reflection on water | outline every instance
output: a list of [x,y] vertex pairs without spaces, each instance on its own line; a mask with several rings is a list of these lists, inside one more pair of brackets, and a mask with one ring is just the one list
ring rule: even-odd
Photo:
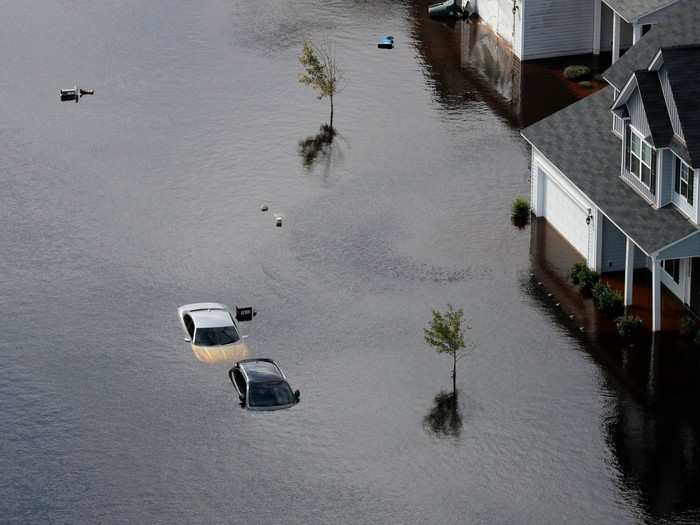
[[442,391],[435,396],[433,405],[423,421],[424,428],[433,434],[439,437],[448,437],[457,438],[460,436],[463,424],[458,401],[458,391],[456,388],[453,392]]
[[[532,222],[531,246],[533,276],[525,287],[529,296],[550,315],[551,319],[580,342],[580,349],[600,367],[607,389],[612,393],[607,397],[606,414],[602,422],[606,442],[613,455],[619,474],[621,490],[645,512],[648,522],[700,523],[700,414],[697,409],[700,403],[700,350],[675,332],[665,332],[647,336],[632,344],[618,336],[613,322],[598,314],[592,307],[590,299],[583,298],[567,281],[566,269],[580,258],[555,230],[544,221],[536,220]],[[638,287],[635,274],[635,301],[644,303],[644,288]]]
[[324,169],[324,173],[329,173],[334,159],[342,159],[342,153],[337,147],[337,141],[335,148],[333,143],[338,134],[336,129],[327,124],[323,124],[316,135],[306,137],[305,139],[299,141],[298,148],[298,152],[305,169],[312,170],[317,163],[323,162]]
[[196,359],[201,362],[209,364],[231,363],[236,362],[249,357],[249,349],[245,341],[238,344],[221,346],[204,346],[192,345],[192,351]]

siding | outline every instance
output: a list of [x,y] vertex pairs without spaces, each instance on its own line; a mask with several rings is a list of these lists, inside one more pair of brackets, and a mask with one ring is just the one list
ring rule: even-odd
[[529,2],[533,0],[517,0],[516,5],[520,6],[513,15],[513,0],[472,0],[472,4],[483,21],[489,25],[491,29],[512,46],[513,53],[518,57],[522,59],[522,52],[521,39],[523,2]]
[[[603,224],[603,243],[602,266],[602,272],[624,271],[626,255],[626,236],[612,223],[606,217]],[[647,268],[647,258],[641,250],[635,248],[635,268]]]
[[635,89],[635,91],[630,97],[627,103],[627,107],[630,115],[630,122],[644,137],[648,137],[650,134],[650,129],[646,115],[638,89]]
[[659,71],[659,75],[661,86],[663,92],[672,126],[675,134],[685,140],[680,122],[676,105],[673,96],[666,68],[662,66]]
[[[569,55],[591,53],[593,43],[593,2],[577,0],[523,0],[524,5],[520,8],[524,11],[523,30],[523,60]],[[512,9],[512,0],[510,4]]]

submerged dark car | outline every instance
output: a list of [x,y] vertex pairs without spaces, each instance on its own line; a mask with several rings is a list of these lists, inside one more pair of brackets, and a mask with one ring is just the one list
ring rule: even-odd
[[289,408],[298,403],[300,399],[299,389],[293,392],[286,379],[285,375],[273,360],[261,358],[255,359],[246,359],[238,362],[234,367],[229,370],[229,377],[237,392],[242,406],[251,410],[273,410]]

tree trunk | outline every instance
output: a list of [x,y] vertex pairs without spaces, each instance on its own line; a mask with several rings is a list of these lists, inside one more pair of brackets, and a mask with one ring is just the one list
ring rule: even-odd
[[330,125],[331,131],[333,128],[333,124],[334,108],[333,97],[331,94],[330,99]]
[[453,369],[452,373],[453,385],[453,392],[456,392],[456,353],[453,353]]

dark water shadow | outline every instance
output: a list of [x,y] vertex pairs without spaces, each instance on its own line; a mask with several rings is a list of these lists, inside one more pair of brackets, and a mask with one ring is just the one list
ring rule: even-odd
[[299,141],[298,146],[298,153],[302,161],[302,164],[306,171],[310,172],[317,166],[322,167],[324,176],[328,176],[334,163],[343,161],[344,157],[340,144],[341,136],[336,129],[327,124],[322,124],[318,133]]
[[452,391],[442,391],[435,396],[433,405],[428,413],[423,420],[423,427],[430,433],[438,437],[447,438],[458,438],[461,434],[463,423],[462,415],[459,408],[458,396],[459,390]]
[[[700,523],[700,410],[700,348],[674,330],[653,334],[647,331],[636,340],[624,339],[617,334],[614,322],[602,316],[593,308],[591,299],[583,296],[567,281],[566,272],[572,263],[580,259],[555,231],[544,222],[536,220],[532,223],[531,253],[532,275],[522,281],[522,292],[554,322],[580,343],[576,347],[598,367],[606,400],[601,423],[602,433],[619,474],[616,480],[620,491],[645,513],[644,523]],[[635,301],[642,303],[648,291],[636,281],[649,279],[644,269],[635,273]]]

